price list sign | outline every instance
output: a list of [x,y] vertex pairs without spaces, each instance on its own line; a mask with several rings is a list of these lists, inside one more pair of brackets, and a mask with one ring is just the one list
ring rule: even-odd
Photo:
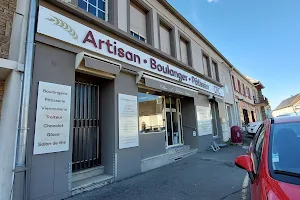
[[118,108],[119,124],[119,149],[121,149],[139,146],[138,127],[138,117],[137,100],[137,96],[127,95],[123,94],[119,94],[118,97],[118,102],[119,110]]
[[43,82],[39,82],[38,94],[37,103],[36,120],[35,127],[34,148],[33,155],[40,154],[67,151],[69,150],[70,119],[71,97],[71,86],[62,85],[58,84]]

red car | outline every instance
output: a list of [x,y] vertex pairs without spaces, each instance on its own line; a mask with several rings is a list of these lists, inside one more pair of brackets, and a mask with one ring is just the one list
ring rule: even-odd
[[300,200],[300,116],[290,116],[288,117],[280,117],[266,120],[259,128],[250,146],[248,154],[240,156],[235,159],[235,164],[239,167],[245,169],[248,173],[250,181],[248,192],[252,200]]

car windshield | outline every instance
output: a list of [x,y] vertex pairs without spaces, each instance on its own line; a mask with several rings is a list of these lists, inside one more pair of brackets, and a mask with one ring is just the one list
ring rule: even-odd
[[271,155],[270,153],[271,159],[272,167],[275,173],[279,173],[287,175],[295,175],[300,174],[300,122],[292,122],[294,123],[289,123],[275,124],[272,129],[271,146]]

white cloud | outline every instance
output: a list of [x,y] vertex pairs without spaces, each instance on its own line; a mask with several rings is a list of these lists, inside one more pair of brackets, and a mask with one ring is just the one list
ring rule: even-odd
[[210,3],[215,2],[218,2],[218,0],[206,0]]

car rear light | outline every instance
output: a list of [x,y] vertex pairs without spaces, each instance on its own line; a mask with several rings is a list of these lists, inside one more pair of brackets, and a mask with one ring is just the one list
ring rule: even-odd
[[274,193],[272,190],[270,190],[267,195],[267,200],[280,200]]

